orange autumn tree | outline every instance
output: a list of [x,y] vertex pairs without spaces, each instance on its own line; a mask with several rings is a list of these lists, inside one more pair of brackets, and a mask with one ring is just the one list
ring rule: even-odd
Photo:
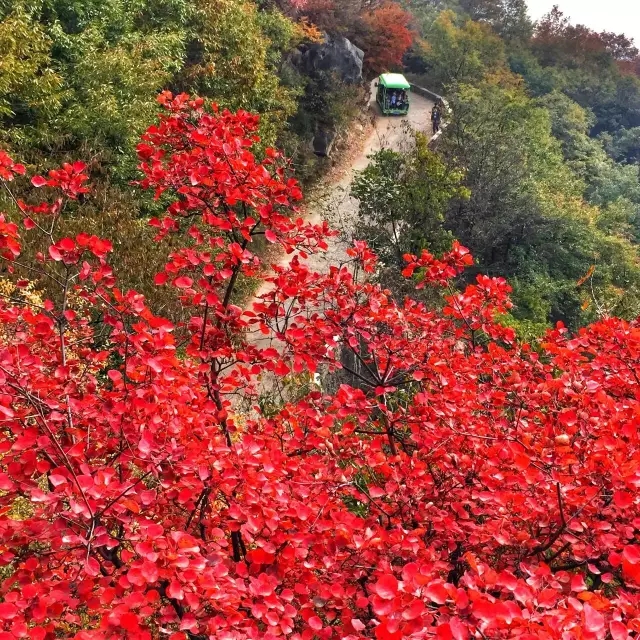
[[[165,113],[138,147],[143,186],[170,201],[165,217],[153,221],[160,239],[175,232],[182,243],[155,281],[178,295],[191,319],[181,328],[150,311],[141,295],[118,288],[109,241],[88,234],[64,235],[64,214],[89,188],[85,165],[79,162],[31,179],[38,190],[28,204],[16,198],[12,221],[0,215],[0,258],[6,270],[26,270],[49,283],[53,301],[12,295],[0,301],[0,640],[286,640],[458,640],[512,638],[523,640],[631,640],[640,628],[640,323],[606,318],[572,336],[560,325],[533,349],[498,321],[511,306],[505,280],[480,276],[462,292],[453,281],[473,260],[458,243],[444,257],[406,255],[404,277],[445,291],[445,307],[433,310],[411,299],[396,301],[383,289],[355,275],[374,271],[376,257],[359,241],[348,251],[354,265],[333,265],[325,274],[312,271],[305,257],[326,247],[330,229],[302,221],[296,207],[303,196],[282,155],[272,149],[256,159],[258,117],[208,109],[201,100],[164,94]],[[258,409],[239,425],[233,411],[236,397],[255,397],[261,375],[315,372],[320,367],[352,377],[330,393],[315,388],[265,415]],[[267,279],[273,286],[246,308],[233,303],[239,278],[264,274],[254,240],[262,237],[293,256]],[[0,183],[10,193],[13,181],[25,180],[26,168],[0,152]],[[29,232],[41,236],[48,248],[30,264],[22,263],[21,248]]]
[[414,37],[411,27],[413,16],[398,4],[393,2],[388,2],[364,14],[362,18],[364,33],[358,44],[365,52],[365,65],[370,73],[375,74],[401,68],[403,56],[412,45]]

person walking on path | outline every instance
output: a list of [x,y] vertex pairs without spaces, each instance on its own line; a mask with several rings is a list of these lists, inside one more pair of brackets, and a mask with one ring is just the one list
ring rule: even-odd
[[433,108],[431,113],[432,129],[434,135],[438,132],[440,128],[441,116],[441,112],[440,108],[437,103]]

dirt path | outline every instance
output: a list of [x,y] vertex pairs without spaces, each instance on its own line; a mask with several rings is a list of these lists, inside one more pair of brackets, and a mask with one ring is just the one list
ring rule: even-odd
[[[411,148],[414,130],[431,133],[430,113],[434,103],[412,92],[408,118],[383,117],[375,102],[375,88],[372,82],[369,108],[374,124],[364,141],[359,139],[359,149],[349,148],[350,156],[345,168],[339,166],[328,174],[307,199],[305,206],[308,220],[316,223],[326,219],[332,228],[339,231],[340,235],[329,240],[329,249],[325,252],[309,256],[307,264],[312,271],[327,272],[331,265],[337,265],[347,260],[346,250],[353,239],[358,216],[358,201],[348,195],[355,173],[367,167],[372,154],[384,148],[400,151]],[[284,400],[286,392],[276,377],[266,374],[261,381],[262,393],[278,395]],[[246,338],[256,346],[264,348],[271,346],[280,347],[273,335],[265,336],[258,332],[250,332]],[[274,285],[264,281],[252,298],[246,303],[245,308],[250,309],[258,298],[268,293]],[[293,256],[284,255],[278,261],[275,257],[270,261],[286,268]],[[320,378],[316,373],[313,383],[320,384]],[[252,405],[244,407],[244,411],[253,411]]]
[[[369,109],[375,120],[375,125],[359,151],[355,154],[350,166],[339,175],[329,175],[322,184],[316,187],[306,203],[307,219],[313,222],[328,221],[331,227],[340,231],[340,236],[330,240],[329,249],[323,253],[310,256],[308,263],[311,269],[320,272],[328,270],[329,265],[344,262],[347,257],[345,251],[353,237],[353,233],[358,213],[358,202],[349,195],[350,186],[356,172],[367,167],[370,155],[384,148],[400,151],[410,148],[412,141],[412,131],[417,130],[430,133],[431,128],[430,115],[434,103],[414,93],[411,94],[409,114],[406,118],[386,117],[382,115],[375,102],[375,86],[372,82]],[[264,283],[254,296],[254,300],[269,291],[270,283]],[[278,264],[286,266],[290,260],[291,256],[284,256]],[[249,308],[253,300],[249,300]]]

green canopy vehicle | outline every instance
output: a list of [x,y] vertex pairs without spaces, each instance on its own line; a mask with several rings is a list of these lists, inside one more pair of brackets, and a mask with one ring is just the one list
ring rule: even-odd
[[376,84],[377,88],[376,96],[376,100],[383,114],[388,115],[404,115],[408,113],[409,107],[409,96],[410,84],[402,74],[394,73],[385,73],[380,75]]

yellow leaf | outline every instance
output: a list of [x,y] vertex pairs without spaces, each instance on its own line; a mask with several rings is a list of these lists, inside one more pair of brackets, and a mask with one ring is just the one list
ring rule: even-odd
[[592,276],[595,271],[595,265],[591,265],[585,275],[577,281],[577,285],[578,287],[585,283],[588,279],[592,277]]

